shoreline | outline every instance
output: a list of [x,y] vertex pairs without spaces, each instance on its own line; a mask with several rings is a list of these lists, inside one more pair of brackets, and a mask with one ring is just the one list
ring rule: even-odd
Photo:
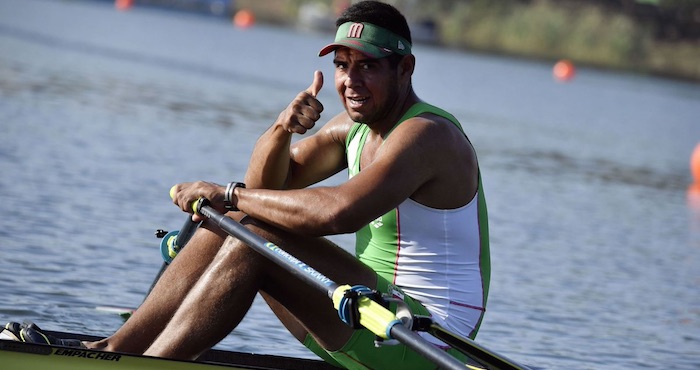
[[[438,2],[420,2],[394,1],[406,15],[416,36],[416,41],[456,50],[534,60],[555,62],[564,59],[571,60],[576,66],[654,76],[700,84],[700,39],[691,40],[665,41],[656,37],[654,28],[620,11],[614,11],[595,3],[559,3],[549,0],[533,1],[528,3],[514,2],[503,2],[507,5],[478,0],[446,8]],[[285,1],[283,7],[276,0],[238,0],[235,7],[253,12],[258,21],[282,26],[301,27],[301,23],[308,23],[312,12],[316,24],[323,25],[315,31],[328,32],[328,25],[333,25],[337,10],[330,1]]]

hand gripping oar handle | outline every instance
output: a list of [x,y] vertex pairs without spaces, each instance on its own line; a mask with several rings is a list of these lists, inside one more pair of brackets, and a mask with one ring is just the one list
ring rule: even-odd
[[[200,223],[198,222],[192,221],[191,217],[188,217],[182,228],[180,229],[175,241],[175,245],[181,248],[185,245],[194,234],[198,227]],[[170,190],[169,194],[172,200],[174,199],[175,187],[174,185]]]
[[[188,217],[181,229],[167,233],[162,239],[160,247],[162,256],[166,264],[169,264],[186,244],[196,231],[200,223],[192,221],[191,217]],[[171,198],[174,198],[175,187],[173,186],[170,190],[170,194]]]
[[[208,200],[203,198],[193,204],[193,211],[205,217],[212,221],[228,234],[240,240],[264,256],[317,289],[326,293],[334,301],[334,307],[338,310],[341,299],[351,287],[347,285],[340,286],[327,277],[283,250],[279,247],[256,234],[241,224],[225,216],[208,205]],[[378,336],[387,339],[396,339],[408,347],[432,361],[441,368],[451,370],[464,370],[466,365],[450,355],[436,347],[402,324],[400,320],[390,311],[378,303],[365,296],[359,298],[358,307],[360,316],[359,320],[360,324]]]

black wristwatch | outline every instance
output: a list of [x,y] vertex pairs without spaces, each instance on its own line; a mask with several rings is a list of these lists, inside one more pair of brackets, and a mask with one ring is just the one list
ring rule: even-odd
[[226,190],[224,194],[224,201],[223,201],[225,209],[229,211],[239,211],[237,207],[232,204],[233,193],[235,188],[239,187],[242,188],[246,188],[246,184],[239,182],[231,182],[227,184]]

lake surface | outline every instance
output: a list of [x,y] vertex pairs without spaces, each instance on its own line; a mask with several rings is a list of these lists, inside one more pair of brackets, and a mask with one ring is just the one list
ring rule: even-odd
[[[174,183],[203,179],[223,183],[242,178],[255,140],[295,95],[311,83],[314,69],[325,73],[327,82],[320,95],[329,118],[341,108],[332,86],[332,59],[315,57],[332,36],[260,25],[241,31],[222,19],[150,9],[117,12],[110,2],[0,0],[0,212],[0,292],[0,321],[31,319],[47,329],[109,335],[123,323],[119,317],[94,310],[100,305],[139,306],[161,264],[155,230],[179,228],[186,217],[171,204],[167,191]],[[481,344],[538,369],[700,369],[700,201],[687,190],[692,182],[688,165],[691,152],[700,139],[700,84],[582,68],[571,83],[556,83],[551,76],[552,63],[519,60],[416,45],[417,69],[413,81],[419,96],[456,114],[478,150],[490,214],[493,274],[488,310],[478,339]],[[291,338],[259,299],[240,327],[219,344],[219,348],[311,358],[315,357]],[[343,235],[332,238],[349,247],[353,238]],[[340,175],[327,183],[343,181]]]

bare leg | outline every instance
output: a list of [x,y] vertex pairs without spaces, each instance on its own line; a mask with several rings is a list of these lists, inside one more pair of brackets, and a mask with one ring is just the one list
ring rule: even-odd
[[147,298],[130,319],[118,330],[111,336],[98,342],[84,343],[90,348],[141,354],[147,349],[169,322],[189,291],[203,273],[215,256],[224,240],[221,229],[213,225],[212,232],[202,227],[197,231],[188,244],[173,261],[163,274]]
[[[289,331],[302,343],[307,334],[311,334],[322,347],[331,350],[340,349],[353,333],[352,329],[341,321],[328,296],[278,268],[273,269],[261,290],[262,295],[272,310]],[[348,253],[325,238],[311,238],[290,234],[283,234],[268,226],[260,225],[268,230],[262,234],[284,248],[288,252],[339,284],[361,284],[371,288],[376,288],[376,274],[368,267],[359,262],[354,255]],[[276,236],[282,240],[275,241]]]
[[[342,346],[352,333],[351,329],[341,322],[325,294],[317,291],[235,239],[229,237],[202,276],[190,290],[161,334],[144,353],[147,355],[172,358],[193,359],[225,337],[244,317],[258,291],[263,292],[271,307],[291,332],[301,341],[308,331],[326,348],[336,349]],[[359,263],[355,258],[326,240],[318,238],[305,238],[282,232],[264,225],[246,225],[257,233],[281,246],[286,250],[338,282],[350,282],[364,284],[374,288],[376,281],[374,273]]]
[[193,359],[225,337],[244,317],[251,305],[261,283],[260,268],[250,268],[265,261],[252,262],[264,258],[246,247],[240,247],[239,243],[230,237],[224,244],[213,261],[182,302],[172,319],[159,336],[144,354],[153,356],[188,359]]

